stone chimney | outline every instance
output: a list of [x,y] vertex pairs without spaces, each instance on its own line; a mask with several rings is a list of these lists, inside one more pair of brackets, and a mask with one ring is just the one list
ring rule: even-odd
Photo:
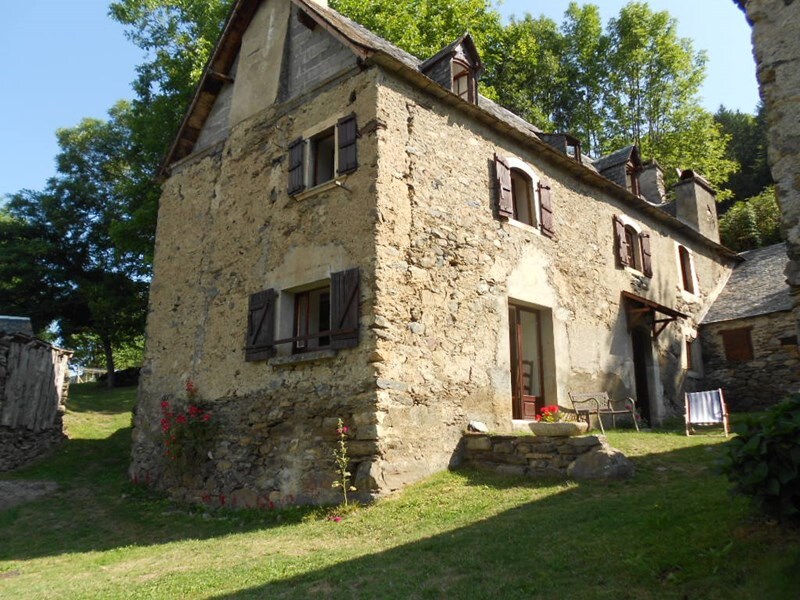
[[639,175],[639,184],[640,194],[649,202],[656,205],[662,205],[666,200],[666,190],[664,180],[664,174],[659,164],[655,160],[651,160],[644,164]]
[[719,239],[719,233],[715,192],[708,181],[698,174],[691,170],[684,170],[680,175],[680,181],[672,187],[675,198],[675,216],[681,221],[699,232],[706,237],[718,243]]

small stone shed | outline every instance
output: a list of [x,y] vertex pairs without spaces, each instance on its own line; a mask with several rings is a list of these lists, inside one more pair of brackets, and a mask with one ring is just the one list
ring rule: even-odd
[[68,383],[67,368],[72,352],[60,348],[34,337],[30,320],[26,318],[0,316],[0,472],[10,470],[24,464],[49,451],[65,438],[62,418],[64,414]]
[[800,391],[800,355],[792,308],[791,288],[786,282],[784,272],[788,260],[786,245],[782,243],[742,253],[743,262],[737,266],[726,285],[702,321],[700,330],[703,356],[704,382],[706,387],[723,387],[731,410],[738,411],[758,410],[771,406],[793,391]]
[[[697,338],[697,327],[740,257],[719,244],[714,191],[699,174],[686,170],[667,205],[658,165],[644,164],[634,146],[596,162],[582,153],[579,139],[540,130],[480,94],[481,59],[467,34],[426,61],[417,59],[321,3],[304,0],[238,0],[164,165],[145,356],[133,434],[131,475],[189,499],[218,498],[244,505],[331,501],[331,452],[339,416],[352,428],[350,447],[356,486],[368,497],[387,493],[453,464],[468,421],[482,421],[495,433],[511,432],[515,421],[531,420],[544,404],[568,404],[568,391],[609,391],[614,397],[635,396],[645,419],[654,424],[681,410],[690,340]],[[210,460],[179,482],[169,474],[160,427],[161,402],[182,403],[190,379],[220,428]]]

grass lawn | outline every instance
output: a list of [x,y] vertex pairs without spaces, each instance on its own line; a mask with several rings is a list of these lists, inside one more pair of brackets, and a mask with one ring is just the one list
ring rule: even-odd
[[609,432],[609,441],[635,461],[638,475],[627,483],[536,482],[473,472],[442,473],[393,497],[349,514],[339,523],[327,520],[322,509],[209,513],[175,504],[128,484],[126,477],[134,389],[108,391],[86,384],[72,387],[67,418],[70,440],[53,456],[29,468],[2,476],[6,479],[53,479],[61,489],[49,498],[0,512],[0,598],[298,598],[321,597],[362,598],[717,598],[800,599],[800,531],[788,531],[753,514],[744,500],[730,497],[726,480],[712,471],[725,443],[721,437],[685,437],[681,431],[660,433]]

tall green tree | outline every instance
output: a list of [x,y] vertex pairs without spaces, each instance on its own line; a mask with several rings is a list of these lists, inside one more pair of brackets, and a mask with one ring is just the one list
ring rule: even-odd
[[109,385],[113,385],[114,348],[142,334],[146,309],[146,261],[142,254],[122,251],[115,245],[111,232],[114,224],[125,221],[127,206],[125,183],[130,176],[130,156],[135,150],[128,121],[130,106],[121,102],[110,110],[110,120],[84,119],[78,126],[56,132],[60,149],[57,159],[57,173],[42,192],[22,191],[10,197],[0,229],[0,245],[13,253],[0,263],[4,283],[0,288],[0,310],[32,316],[38,330],[55,320],[60,335],[67,340],[73,335],[91,333],[101,341],[109,375]]
[[128,122],[131,132],[131,140],[138,150],[129,163],[130,176],[126,181],[126,218],[115,225],[111,231],[118,246],[129,251],[143,253],[151,264],[154,245],[158,199],[161,191],[154,179],[157,169],[178,129],[191,100],[197,83],[219,36],[233,0],[117,0],[110,5],[109,13],[112,18],[126,27],[126,36],[145,53],[146,59],[138,67],[133,86],[136,95],[132,102]]
[[558,86],[558,98],[553,115],[553,124],[557,131],[567,132],[580,139],[585,153],[597,156],[607,144],[604,98],[609,77],[607,56],[610,48],[610,39],[604,32],[598,6],[590,4],[582,6],[572,1],[565,13],[561,29],[562,42],[559,62],[561,69]]
[[772,179],[767,160],[767,132],[764,105],[760,102],[756,115],[730,110],[721,105],[713,117],[723,132],[731,137],[727,147],[726,158],[738,162],[742,168],[736,173],[732,174],[724,188],[730,191],[734,200],[740,201],[757,195],[774,183]]
[[776,199],[774,186],[770,186],[761,193],[751,198],[737,202],[720,218],[720,236],[723,244],[737,251],[742,251],[779,243],[782,239],[780,228],[780,209]]

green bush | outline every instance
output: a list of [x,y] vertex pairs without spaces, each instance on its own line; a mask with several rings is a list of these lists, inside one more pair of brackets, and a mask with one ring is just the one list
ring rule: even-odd
[[736,491],[752,497],[764,512],[784,522],[800,523],[800,394],[795,394],[773,407],[763,416],[749,420],[736,427],[737,437],[732,440],[723,470],[735,486]]

